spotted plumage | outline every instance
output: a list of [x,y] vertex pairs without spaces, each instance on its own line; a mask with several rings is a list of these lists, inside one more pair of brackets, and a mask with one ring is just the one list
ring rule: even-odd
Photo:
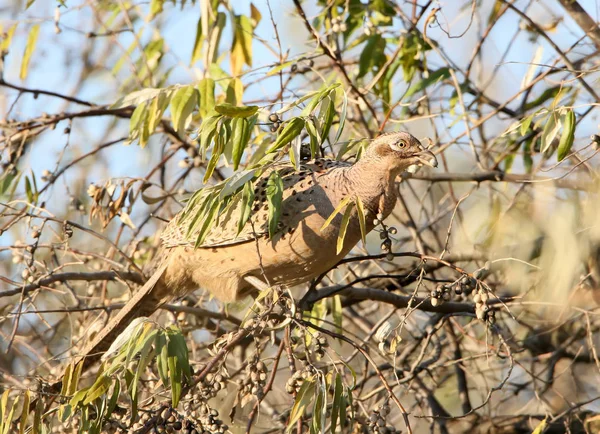
[[[267,237],[268,213],[265,191],[267,171],[255,184],[255,201],[249,221],[238,235],[239,207],[233,206],[220,217],[218,225],[213,228],[199,248],[194,247],[196,240],[193,233],[187,236],[179,217],[175,217],[165,230],[162,237],[163,244],[157,269],[152,276],[91,344],[83,351],[86,367],[110,346],[112,339],[123,331],[134,318],[150,314],[163,303],[199,288],[205,290],[223,302],[230,302],[256,290],[251,281],[260,280],[270,285],[292,286],[309,280],[331,269],[357,244],[361,237],[360,226],[355,214],[350,217],[341,251],[336,248],[342,217],[338,214],[323,231],[324,223],[341,201],[350,196],[360,199],[370,217],[382,213],[384,218],[390,214],[396,202],[395,177],[414,163],[435,166],[435,158],[431,152],[423,150],[417,139],[406,133],[394,133],[380,136],[372,142],[360,160],[352,165],[331,160],[320,160],[302,163],[299,171],[288,165],[273,166],[272,170],[278,170],[283,182],[283,197],[280,223],[273,237]],[[373,229],[373,219],[368,217],[366,230]]]
[[[277,237],[290,230],[292,223],[290,217],[294,212],[293,200],[299,203],[312,200],[308,197],[316,191],[312,187],[328,169],[351,167],[350,163],[322,158],[311,161],[300,163],[298,170],[288,164],[278,164],[267,170],[260,177],[254,181],[254,201],[252,205],[252,212],[248,221],[238,234],[238,224],[243,208],[241,201],[236,201],[233,206],[225,210],[217,219],[217,223],[209,232],[198,248],[206,248],[230,245],[251,241],[255,239],[268,236],[268,207],[266,203],[266,196],[267,180],[273,171],[277,171],[282,180],[283,188],[283,196],[282,207],[287,211],[282,213],[280,220],[280,228],[273,237]],[[164,247],[189,246],[195,246],[200,228],[187,235],[186,223],[174,217],[160,236]],[[190,214],[195,214],[193,209]],[[198,203],[197,208],[202,204]]]

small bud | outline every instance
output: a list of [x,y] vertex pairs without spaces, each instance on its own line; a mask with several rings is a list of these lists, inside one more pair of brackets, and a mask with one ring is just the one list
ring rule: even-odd
[[269,121],[274,123],[278,121],[279,119],[279,118],[278,114],[274,113],[273,113],[268,117]]
[[397,229],[394,227],[389,227],[388,230],[389,233],[393,235],[397,234]]

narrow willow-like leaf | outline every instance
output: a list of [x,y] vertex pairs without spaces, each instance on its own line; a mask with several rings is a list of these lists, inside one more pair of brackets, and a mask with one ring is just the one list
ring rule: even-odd
[[338,373],[336,373],[335,378],[334,392],[333,399],[331,414],[331,434],[335,433],[340,414],[340,410],[343,387],[341,375]]
[[440,81],[450,77],[450,71],[448,67],[444,67],[430,73],[428,77],[421,80],[409,88],[404,96],[405,100],[409,98],[415,94]]
[[329,132],[333,122],[335,115],[335,105],[333,99],[329,96],[322,101],[319,117],[322,123],[322,128],[320,138],[320,142],[322,143],[328,138]]
[[273,145],[266,153],[271,153],[279,149],[293,140],[297,136],[301,133],[302,129],[304,128],[305,122],[303,118],[295,117],[288,121]]
[[109,378],[104,375],[100,375],[99,377],[89,390],[87,392],[83,401],[84,406],[89,404],[94,401],[99,397],[105,394],[108,390],[111,382]]
[[521,136],[525,136],[525,135],[528,131],[531,123],[535,114],[532,114],[523,120],[520,126],[520,132]]
[[562,132],[558,147],[557,157],[558,161],[561,161],[567,156],[571,149],[574,141],[575,129],[575,116],[573,110],[569,109],[565,116],[563,132]]
[[61,388],[61,393],[60,391],[61,396],[66,396],[68,395],[68,391],[70,388],[70,384],[72,376],[73,369],[74,367],[72,363],[69,363],[65,369],[63,376]]
[[269,177],[267,182],[266,193],[268,205],[268,217],[269,237],[273,237],[276,232],[281,213],[281,205],[283,198],[283,183],[277,171],[273,171]]
[[168,362],[168,356],[167,339],[164,331],[160,330],[156,338],[157,368],[160,377],[164,387],[168,387],[169,383]]
[[33,26],[29,33],[24,52],[21,63],[20,72],[19,76],[22,81],[27,77],[28,73],[29,64],[30,64],[31,57],[35,49],[39,34],[40,29],[40,25],[38,24]]
[[251,214],[252,210],[252,206],[255,197],[254,193],[254,189],[252,183],[248,182],[244,186],[242,194],[242,198],[240,206],[240,217],[238,223],[237,232],[236,237],[242,231],[248,220]]
[[19,434],[24,434],[25,430],[27,426],[27,419],[29,411],[30,399],[30,393],[29,389],[26,389],[23,395],[23,404],[19,424]]
[[215,108],[215,81],[211,78],[203,78],[198,85],[198,89],[200,94],[200,114],[203,119]]
[[330,85],[321,90],[317,92],[311,100],[303,110],[302,112],[302,116],[306,116],[310,115],[319,104],[326,98],[330,96],[332,92],[336,90],[340,86],[339,82],[334,84]]
[[331,310],[333,321],[336,326],[338,333],[342,333],[343,329],[343,319],[341,299],[339,295],[335,295],[331,300]]
[[191,121],[193,111],[196,107],[198,100],[198,96],[196,88],[190,84],[189,86],[185,86],[176,91],[171,100],[171,115],[174,128],[181,136]]
[[10,46],[13,36],[18,25],[18,23],[14,23],[6,32],[6,36],[0,41],[0,52],[8,50]]
[[246,128],[247,124],[244,118],[234,118],[232,122],[232,159],[234,170],[237,170],[243,154],[244,149],[246,144],[242,142],[245,136],[244,129]]
[[367,233],[366,226],[366,215],[365,211],[364,206],[360,197],[356,197],[355,201],[357,208],[357,214],[359,222],[361,233],[361,238],[364,246],[366,246],[366,237]]
[[114,383],[113,390],[112,394],[107,404],[106,417],[109,417],[112,413],[116,407],[121,388],[120,383],[120,381],[115,381]]
[[320,229],[320,231],[322,231],[326,229],[338,213],[340,213],[343,208],[348,204],[351,199],[350,195],[341,201],[324,223]]
[[336,248],[336,253],[339,254],[343,249],[345,236],[346,236],[347,229],[350,219],[352,211],[354,207],[354,202],[350,202],[346,208],[341,222],[339,231],[338,236]]
[[339,89],[342,93],[342,107],[341,111],[339,115],[339,123],[336,135],[333,143],[336,144],[339,140],[343,131],[345,125],[347,114],[348,99],[346,91],[342,88]]
[[232,75],[237,76],[242,72],[243,63],[250,67],[252,66],[252,47],[253,27],[251,21],[247,16],[241,15],[235,15],[233,20],[234,32],[234,36],[231,48],[230,56],[230,60]]
[[200,59],[202,52],[202,45],[204,38],[202,26],[202,22],[204,18],[201,14],[198,20],[196,30],[196,34],[192,52],[190,64],[192,65],[196,63]]
[[308,119],[305,124],[306,130],[308,134],[310,142],[311,158],[315,158],[319,151],[320,143],[319,135],[317,131],[317,126],[314,121],[319,122],[314,118],[312,119]]
[[314,395],[315,387],[315,383],[313,378],[305,379],[298,393],[297,393],[295,401],[291,411],[288,425],[287,430],[288,433],[292,431],[295,427],[296,423],[304,413],[305,410],[310,403]]
[[202,243],[209,232],[216,217],[218,209],[220,208],[218,197],[214,197],[211,202],[210,207],[208,210],[198,234],[195,244],[195,248],[199,247]]
[[216,133],[218,128],[220,128],[219,121],[223,118],[222,115],[216,115],[208,118],[203,121],[200,128],[200,133],[199,137],[200,145],[204,152],[208,147],[212,139]]
[[553,111],[549,115],[543,130],[541,138],[541,152],[543,153],[547,151],[550,147],[557,134],[560,129],[561,125],[559,118],[558,113]]
[[212,154],[210,159],[207,165],[203,182],[206,183],[211,177],[215,169],[217,164],[220,157],[223,153],[225,145],[224,142],[224,137],[220,136],[221,132],[218,132],[215,137],[215,143],[212,150]]
[[215,110],[219,113],[226,116],[236,118],[244,118],[249,117],[255,114],[258,110],[258,106],[237,106],[226,103],[215,106]]

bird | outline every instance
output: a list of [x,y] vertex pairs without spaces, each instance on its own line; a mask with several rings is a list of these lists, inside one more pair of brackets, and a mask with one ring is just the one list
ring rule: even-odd
[[[219,219],[197,247],[198,230],[188,231],[189,222],[184,216],[193,216],[195,212],[180,213],[172,218],[161,234],[162,244],[156,269],[150,278],[133,296],[111,321],[100,331],[83,351],[80,357],[84,370],[98,359],[135,318],[149,316],[163,304],[173,299],[181,298],[200,287],[225,304],[257,292],[257,280],[269,285],[290,287],[309,281],[333,268],[360,240],[362,236],[359,219],[355,211],[350,215],[341,249],[337,245],[338,234],[343,219],[339,212],[324,229],[324,224],[340,204],[349,197],[360,199],[364,208],[366,232],[371,232],[378,220],[385,219],[392,211],[397,200],[395,182],[396,177],[411,166],[424,166],[437,167],[437,160],[432,152],[423,148],[418,139],[406,132],[382,133],[372,141],[359,160],[353,163],[322,158],[300,162],[298,167],[290,163],[273,164],[254,181],[254,200],[249,218],[240,231],[238,225],[242,205],[232,206]],[[269,209],[266,191],[269,177],[276,170],[283,188],[279,220],[275,231],[269,231]]]

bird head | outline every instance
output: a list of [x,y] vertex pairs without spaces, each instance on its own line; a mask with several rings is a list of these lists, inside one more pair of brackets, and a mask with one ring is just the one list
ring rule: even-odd
[[388,167],[391,172],[399,173],[414,165],[421,166],[437,167],[437,161],[435,156],[431,151],[424,149],[419,140],[410,134],[405,132],[384,133],[374,139],[367,149],[365,157],[376,160],[383,161]]

